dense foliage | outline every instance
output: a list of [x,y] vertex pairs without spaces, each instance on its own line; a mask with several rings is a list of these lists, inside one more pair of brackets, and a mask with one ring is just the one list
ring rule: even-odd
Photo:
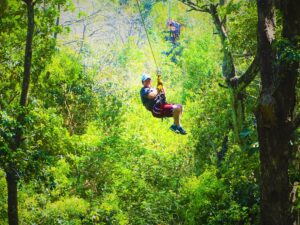
[[[14,161],[18,166],[19,210],[20,224],[187,224],[230,225],[237,224],[252,225],[259,224],[260,183],[258,146],[254,113],[259,86],[256,78],[245,91],[245,122],[247,126],[240,135],[246,144],[242,149],[234,138],[231,116],[232,111],[229,90],[222,76],[223,58],[220,41],[210,17],[203,13],[193,11],[186,13],[187,7],[178,1],[141,1],[146,24],[154,50],[154,54],[162,72],[169,102],[182,102],[186,108],[181,122],[188,132],[187,137],[170,132],[171,119],[159,120],[151,117],[141,104],[139,93],[141,72],[148,71],[154,78],[156,69],[141,21],[135,1],[77,1],[72,2],[62,0],[38,2],[36,9],[36,29],[33,48],[32,80],[30,86],[29,105],[25,109],[18,106],[21,87],[26,29],[26,8],[20,1],[11,0],[1,4],[0,14],[0,224],[7,224],[7,191],[5,173],[7,162]],[[256,51],[256,1],[235,1],[220,9],[220,15],[228,17],[229,45],[237,63],[237,75],[241,74],[249,65]],[[24,128],[24,141],[21,148],[12,153],[9,146],[17,126],[16,118],[20,110],[26,110],[26,124]],[[166,22],[169,15],[183,25],[180,46],[174,46],[165,40]],[[292,172],[294,181],[299,180],[299,163],[295,162]],[[60,24],[55,23],[60,16]],[[294,206],[300,208],[299,201]]]

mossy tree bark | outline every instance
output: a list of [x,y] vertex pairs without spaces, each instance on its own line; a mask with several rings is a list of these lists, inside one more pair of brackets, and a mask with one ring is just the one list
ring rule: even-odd
[[[258,127],[258,133],[260,148],[261,174],[262,181],[261,188],[261,224],[266,225],[292,225],[294,222],[292,214],[290,197],[291,187],[289,179],[289,165],[291,153],[293,149],[291,144],[293,132],[299,125],[297,117],[295,119],[296,91],[296,86],[298,75],[299,61],[288,57],[285,53],[287,48],[296,51],[299,46],[297,36],[300,35],[300,27],[299,4],[292,0],[277,1],[273,0],[257,0],[258,10],[258,53],[262,87],[258,104],[256,115]],[[282,39],[277,43],[285,44],[284,48],[279,48],[274,45],[276,39],[275,8],[276,2],[282,12],[283,26]]]

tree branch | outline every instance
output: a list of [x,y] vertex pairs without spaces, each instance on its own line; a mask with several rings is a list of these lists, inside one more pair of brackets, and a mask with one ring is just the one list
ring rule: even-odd
[[255,55],[250,52],[242,54],[233,54],[234,57],[241,58],[247,58],[255,56]]
[[187,10],[190,11],[197,11],[209,13],[210,12],[209,9],[209,5],[205,5],[199,6],[201,5],[196,4],[193,2],[189,0],[178,0],[187,6],[191,8],[192,9]]
[[90,37],[91,37],[99,31],[101,31],[102,30],[104,26],[101,26],[100,28],[93,31],[87,36]]
[[72,25],[76,23],[80,23],[84,21],[88,20],[94,17],[95,15],[96,17],[98,13],[102,12],[102,9],[98,9],[98,10],[83,18],[75,20],[66,21],[61,25],[64,26],[68,26]]
[[294,120],[293,125],[293,131],[295,131],[298,127],[299,129],[300,123],[300,114],[298,114]]
[[64,46],[67,45],[75,43],[78,43],[80,41],[78,40],[73,40],[71,41],[70,41],[63,43]]
[[37,1],[35,0],[36,1],[30,0],[21,0],[28,5],[32,4],[34,6],[35,5]]
[[219,86],[223,88],[227,88],[229,87],[221,83],[218,83]]
[[238,78],[237,83],[237,91],[239,92],[246,88],[256,76],[258,74],[259,70],[258,64],[258,60],[257,56],[256,56],[251,64],[246,71],[242,76]]

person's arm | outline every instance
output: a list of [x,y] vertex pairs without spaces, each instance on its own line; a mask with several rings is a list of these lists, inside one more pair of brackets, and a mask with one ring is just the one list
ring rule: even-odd
[[156,89],[151,89],[148,95],[147,96],[148,99],[154,99],[157,95],[158,93]]

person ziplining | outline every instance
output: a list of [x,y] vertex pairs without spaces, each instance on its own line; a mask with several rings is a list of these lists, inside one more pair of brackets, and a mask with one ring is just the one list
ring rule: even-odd
[[180,37],[181,29],[181,24],[175,21],[171,18],[169,17],[168,21],[167,19],[167,25],[168,31],[165,31],[170,34],[164,38],[166,39],[164,40],[171,42],[172,44],[172,45],[171,49],[167,51],[164,51],[161,53],[167,56],[171,55],[171,58],[170,58],[172,62],[176,63],[178,62],[177,57],[179,54],[180,56],[182,52],[184,47],[182,46],[181,45],[179,41]]
[[149,74],[143,73],[141,79],[143,86],[140,91],[140,96],[143,104],[147,110],[151,111],[152,115],[157,118],[174,117],[174,124],[169,128],[175,132],[183,135],[187,134],[186,132],[180,124],[180,119],[182,115],[183,111],[183,106],[180,104],[171,104],[166,102],[165,89],[162,84],[158,76],[158,88],[154,88],[151,86],[152,80]]
[[167,26],[169,29],[170,35],[170,39],[173,44],[177,44],[175,43],[179,40],[181,29],[181,24],[175,21],[171,18],[170,17],[167,21]]
[[169,37],[166,37],[166,40],[171,41],[173,45],[175,45],[176,46],[178,41],[180,37],[181,29],[181,24],[172,19],[171,12],[172,7],[171,2],[171,0],[168,0],[168,17],[167,24],[166,24],[168,29]]
[[187,133],[180,124],[180,119],[182,115],[183,111],[183,106],[179,104],[170,104],[166,102],[165,89],[162,82],[157,63],[153,50],[148,33],[146,28],[144,19],[143,19],[140,5],[139,0],[136,0],[138,7],[143,27],[145,28],[146,35],[151,51],[157,70],[157,88],[153,88],[151,85],[152,80],[150,74],[143,73],[141,79],[143,86],[140,91],[140,96],[143,104],[147,110],[151,111],[152,115],[157,118],[174,117],[174,124],[169,128],[176,133],[184,135]]

